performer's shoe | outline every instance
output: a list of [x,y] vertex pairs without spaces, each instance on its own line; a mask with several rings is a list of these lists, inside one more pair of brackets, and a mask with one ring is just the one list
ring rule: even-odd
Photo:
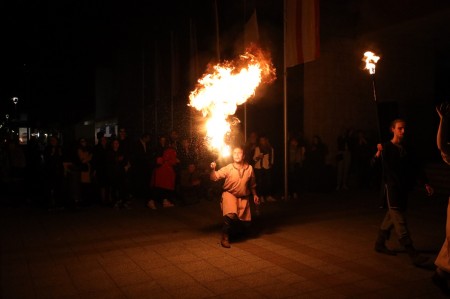
[[163,207],[165,208],[170,207],[174,207],[174,204],[167,199],[164,199],[163,202]]
[[153,210],[156,210],[157,208],[154,200],[149,200],[147,204],[147,207]]
[[390,231],[386,230],[382,230],[380,229],[376,240],[374,248],[376,252],[385,254],[393,256],[397,255],[396,254],[396,252],[391,250],[387,248],[385,242],[389,239],[390,233]]
[[419,254],[414,255],[416,256],[411,257],[411,260],[413,264],[417,267],[422,268],[429,268],[429,258]]
[[416,250],[412,244],[406,244],[408,245],[404,245],[407,253],[409,256],[412,263],[417,267],[427,267],[429,260],[429,258],[422,255]]
[[450,289],[448,285],[448,278],[443,271],[438,268],[437,268],[435,272],[432,277],[432,280],[434,284],[438,287],[445,296],[450,296]]
[[267,202],[276,202],[276,199],[273,197],[269,195],[267,198]]
[[384,243],[380,244],[381,243],[376,243],[375,246],[375,251],[379,253],[385,254],[387,255],[396,256],[397,254],[396,252],[387,248]]
[[225,248],[230,248],[231,246],[229,242],[229,238],[227,234],[223,234],[222,237],[221,242],[221,246]]

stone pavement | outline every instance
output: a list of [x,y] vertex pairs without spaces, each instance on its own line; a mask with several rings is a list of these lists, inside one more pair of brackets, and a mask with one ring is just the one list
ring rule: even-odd
[[[253,236],[233,242],[231,250],[222,248],[219,243],[221,216],[218,201],[204,201],[196,204],[156,210],[149,210],[142,201],[135,200],[131,210],[119,210],[98,206],[92,206],[76,210],[48,211],[28,205],[1,204],[1,298],[9,299],[24,298],[50,298],[67,299],[84,298],[341,298],[444,298],[431,281],[433,270],[414,267],[401,247],[393,240],[390,245],[400,251],[397,256],[387,256],[374,252],[373,247],[378,228],[384,213],[378,207],[378,198],[374,191],[346,191],[317,194],[304,194],[297,200],[263,204],[260,217],[254,217]],[[408,216],[411,232],[417,248],[430,258],[430,266],[444,239],[447,200],[445,195],[428,198],[422,193],[414,192]]]

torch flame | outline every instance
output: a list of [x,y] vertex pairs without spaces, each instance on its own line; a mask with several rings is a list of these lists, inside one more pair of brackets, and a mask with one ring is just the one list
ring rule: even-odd
[[365,52],[364,55],[363,62],[364,60],[366,64],[365,69],[369,70],[369,72],[371,75],[375,74],[376,63],[377,63],[380,58],[380,57],[375,55],[373,52],[369,51]]
[[235,114],[238,105],[241,105],[254,95],[256,89],[262,82],[269,83],[276,79],[275,70],[269,58],[265,57],[264,53],[258,48],[253,47],[248,49],[245,54],[241,55],[237,61],[228,61],[214,65],[210,73],[204,74],[202,78],[198,80],[195,90],[190,93],[189,97],[190,101],[189,106],[193,107],[197,110],[202,112],[203,117],[206,118],[206,138],[211,148],[217,150],[222,156],[226,156],[230,155],[230,148],[225,140],[231,131],[231,122],[228,117]]

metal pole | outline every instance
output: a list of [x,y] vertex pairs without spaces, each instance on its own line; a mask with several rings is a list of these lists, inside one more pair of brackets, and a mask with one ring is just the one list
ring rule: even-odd
[[142,106],[141,108],[142,110],[141,115],[142,113],[142,133],[146,132],[145,131],[145,54],[144,45],[142,48],[142,104],[141,102]]
[[158,78],[159,72],[159,58],[158,60],[159,53],[158,48],[159,50],[158,43],[155,39],[154,61],[155,65],[154,72],[154,80],[155,84],[154,93],[154,124],[155,122],[154,128],[155,136],[155,140],[157,143],[158,131],[158,97],[160,96],[159,83],[159,76]]
[[170,96],[171,100],[170,104],[170,108],[171,114],[170,112],[171,120],[171,131],[175,130],[174,129],[174,105],[173,100],[174,102],[175,86],[175,60],[174,39],[174,33],[175,32],[171,31],[170,39],[171,43],[171,89]]
[[380,124],[379,112],[377,98],[376,89],[375,78],[375,74],[371,74],[372,84],[373,94],[374,102],[376,106],[376,116],[378,135],[379,141],[381,142],[382,140]]
[[218,61],[220,61],[220,39],[219,22],[218,9],[217,4],[217,0],[214,1],[215,18],[216,36],[216,52]]
[[288,197],[288,159],[287,138],[288,134],[287,123],[287,105],[288,107],[287,100],[287,78],[286,55],[286,41],[287,21],[286,17],[287,13],[287,0],[284,0],[283,19],[284,26],[283,51],[283,57],[284,55],[283,64],[283,109],[284,131],[284,197],[287,201]]

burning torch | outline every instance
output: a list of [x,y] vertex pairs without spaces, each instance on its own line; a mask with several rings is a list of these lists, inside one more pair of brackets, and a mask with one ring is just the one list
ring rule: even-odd
[[363,60],[365,63],[365,69],[367,69],[372,79],[373,98],[376,105],[377,117],[377,125],[379,137],[381,140],[381,134],[379,117],[378,108],[377,98],[376,91],[375,78],[376,64],[380,58],[380,57],[376,55],[372,52],[367,50],[364,54]]

